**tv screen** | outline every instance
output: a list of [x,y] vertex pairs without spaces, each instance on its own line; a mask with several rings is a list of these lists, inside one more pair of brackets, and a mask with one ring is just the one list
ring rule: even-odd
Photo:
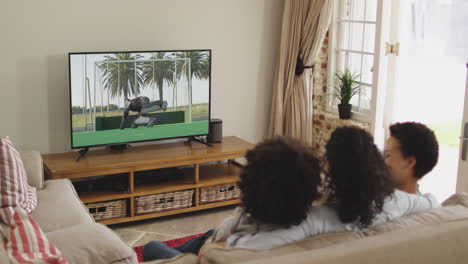
[[211,50],[178,50],[173,51],[110,52],[69,53],[71,142],[72,148],[83,148],[87,147],[183,137],[207,135],[209,130],[210,108],[210,86]]

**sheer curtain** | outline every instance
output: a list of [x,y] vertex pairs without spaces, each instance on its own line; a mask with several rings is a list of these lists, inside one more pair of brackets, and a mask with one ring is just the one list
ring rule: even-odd
[[285,135],[300,139],[309,144],[312,142],[312,107],[313,85],[312,67],[315,62],[329,27],[333,11],[334,0],[286,0],[284,9],[279,59],[275,77],[270,124],[270,136],[276,136]]

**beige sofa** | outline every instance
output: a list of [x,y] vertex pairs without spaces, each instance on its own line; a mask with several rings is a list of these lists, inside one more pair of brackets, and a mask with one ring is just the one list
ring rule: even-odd
[[347,232],[327,233],[284,246],[268,250],[229,249],[212,246],[206,249],[200,258],[188,254],[164,261],[156,261],[150,263],[192,264],[196,263],[209,264],[221,263],[225,264],[234,263],[252,264],[261,263],[277,264],[290,263],[337,264],[349,263],[354,264],[369,263],[390,264],[413,263],[428,264],[432,263],[455,264],[468,263],[468,194],[462,193],[453,196],[443,203],[443,207],[399,218],[381,225],[375,226],[360,232]]
[[[468,194],[462,193],[453,196],[443,203],[443,207],[429,211],[402,217],[381,225],[375,226],[360,232],[343,232],[323,234],[270,250],[227,249],[214,246],[208,247],[200,258],[190,253],[168,260],[145,262],[149,264],[160,264],[164,263],[179,264],[243,263],[247,264],[262,263],[312,263],[316,264],[367,263],[392,264],[411,263],[429,264],[434,263],[468,263]],[[49,238],[64,254],[71,264],[78,263],[82,264],[131,263],[137,263],[136,256],[132,249],[122,242],[118,236],[105,226],[96,223],[78,197],[70,181],[66,179],[44,181],[43,174],[42,160],[38,152],[22,152],[29,183],[38,189],[38,206],[31,214]],[[0,240],[0,263],[8,263],[4,249],[3,241]]]
[[[32,218],[36,220],[39,225],[46,235],[66,257],[70,264],[95,264],[126,263],[137,263],[136,255],[132,248],[126,245],[112,230],[101,224],[96,223],[85,206],[78,197],[76,192],[69,179],[51,180],[44,181],[43,166],[42,159],[39,152],[34,151],[20,152],[26,169],[29,184],[37,188],[38,202],[37,206],[31,214]],[[4,247],[4,242],[0,240],[0,263],[8,263],[8,259]]]

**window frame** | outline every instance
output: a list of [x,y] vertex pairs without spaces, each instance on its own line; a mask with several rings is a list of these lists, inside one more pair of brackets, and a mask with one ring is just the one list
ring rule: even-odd
[[[346,4],[346,1],[334,1],[334,8],[329,33],[328,60],[327,80],[326,103],[326,112],[338,113],[338,106],[331,102],[330,91],[333,89],[332,84],[337,67],[338,52],[343,51],[349,51],[353,53],[373,56],[371,61],[375,61],[377,55],[375,47],[373,47],[373,52],[365,51],[356,51],[348,49],[339,49],[338,44],[344,34],[340,23],[359,23],[363,25],[370,24],[376,25],[375,26],[374,46],[377,44],[376,39],[378,34],[377,30],[379,17],[376,17],[376,22],[372,21],[349,19],[341,19],[340,15],[342,6]],[[372,84],[364,83],[360,84],[369,87],[372,92],[370,98],[369,105],[369,109],[366,108],[364,111],[357,111],[352,108],[352,115],[351,119],[363,122],[370,123],[372,122],[372,105],[376,99],[374,91],[375,81],[374,79],[375,75],[373,72]],[[365,34],[365,29],[363,29],[363,34]],[[377,9],[376,11],[378,16]]]

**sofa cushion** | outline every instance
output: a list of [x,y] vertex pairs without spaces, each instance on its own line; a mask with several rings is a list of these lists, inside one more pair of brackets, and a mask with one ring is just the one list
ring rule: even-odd
[[68,262],[64,256],[46,236],[42,230],[40,229],[35,220],[31,218],[25,210],[20,207],[4,207],[0,209],[0,217],[3,223],[1,239],[5,241],[5,247],[9,261],[9,263],[27,264],[36,263],[47,264],[45,263],[56,264],[67,264]]
[[195,264],[199,263],[199,260],[197,256],[193,254],[189,253],[191,254],[186,254],[180,255],[170,259],[160,260],[151,261],[147,262],[142,262],[145,264]]
[[413,228],[430,224],[439,224],[464,219],[468,219],[468,208],[464,207],[468,204],[468,194],[464,193],[459,193],[446,200],[443,204],[447,206],[427,211],[421,212],[395,219],[389,222],[371,227],[362,232],[348,232],[328,233],[309,238],[304,240],[273,249],[267,250],[231,249],[216,247],[207,248],[202,257],[202,263],[236,263],[251,259],[261,259],[270,256],[277,256],[301,251],[321,248],[340,243],[345,241],[358,239],[366,236],[370,236],[399,230],[407,228]]
[[34,209],[37,203],[36,188],[29,186],[27,180],[26,173],[21,156],[18,151],[17,151],[8,137],[0,137],[0,207],[7,207],[11,206],[15,207],[17,206],[22,208],[29,213]]
[[249,260],[266,258],[272,256],[278,256],[296,252],[299,252],[307,250],[317,249],[340,243],[347,241],[354,240],[364,237],[364,234],[360,232],[336,232],[332,233],[326,233],[305,239],[300,241],[275,248],[266,250],[258,250],[234,248],[223,248],[215,246],[208,246],[202,251],[201,263],[205,264],[212,263],[236,263]]
[[101,224],[93,223],[91,224],[85,224],[77,225],[59,230],[46,233],[47,237],[60,249],[71,264],[104,264],[117,262],[122,263],[137,263],[137,256],[133,249],[126,245],[112,230]]
[[437,208],[432,210],[414,213],[406,216],[400,217],[386,223],[370,227],[364,231],[366,235],[373,235],[408,228],[412,228],[423,225],[432,224],[437,224],[464,219],[468,219],[468,194],[464,193],[459,193],[454,195],[453,195],[443,203],[444,207]]
[[60,179],[58,180],[49,180],[45,182],[45,188],[38,191],[38,204],[34,211],[30,214],[38,223],[45,233],[80,224],[93,223],[95,222],[85,206],[79,198],[70,180],[68,179]]
[[369,263],[388,264],[400,264],[404,263],[425,264],[455,264],[466,263],[468,256],[467,246],[468,244],[468,222],[466,219],[442,224],[436,224],[421,226],[416,228],[401,230],[376,236],[367,237],[356,241],[350,241],[318,250],[310,250],[297,253],[271,257],[263,259],[243,262],[245,264],[255,264],[259,263],[280,264],[286,263],[307,264],[311,263],[316,264],[365,264]]
[[44,186],[44,174],[43,161],[41,156],[38,151],[19,151],[22,158],[26,172],[28,184],[38,189],[42,189]]
[[366,235],[373,235],[387,232],[391,232],[402,229],[412,228],[425,225],[432,224],[438,224],[457,220],[468,219],[468,208],[460,205],[450,206],[437,208],[429,211],[421,212],[416,213],[395,219],[386,223],[370,227],[364,231]]

